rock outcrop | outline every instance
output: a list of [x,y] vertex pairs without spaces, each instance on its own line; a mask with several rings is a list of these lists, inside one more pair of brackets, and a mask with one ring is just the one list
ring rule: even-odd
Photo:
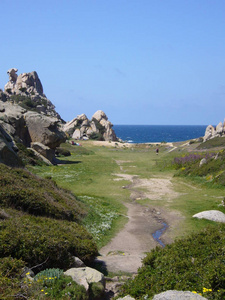
[[20,106],[12,103],[8,102],[0,102],[0,123],[5,130],[17,141],[22,143],[29,148],[32,142],[38,142],[52,149],[54,149],[66,140],[66,136],[62,130],[60,130],[60,120],[49,116],[32,111],[28,111]]
[[[55,150],[61,143],[66,141],[66,135],[61,129],[63,121],[55,110],[54,106],[46,97],[43,92],[43,88],[40,80],[36,72],[24,73],[18,76],[16,75],[17,69],[12,69],[8,70],[9,81],[5,86],[5,93],[0,89],[0,127],[10,136],[12,140],[23,144],[27,147],[31,147],[54,164]],[[11,156],[13,155],[11,150]]]
[[190,300],[203,300],[203,299],[207,300],[208,299],[196,293],[193,293],[188,291],[184,291],[168,290],[170,291],[163,292],[154,296],[153,299],[154,300]]
[[56,118],[61,119],[60,115],[55,111],[55,107],[52,103],[46,96],[43,92],[43,87],[36,71],[28,73],[23,73],[18,76],[17,73],[18,69],[14,68],[7,70],[9,77],[9,82],[5,85],[4,89],[6,96],[12,101],[20,103],[22,105],[26,105],[32,109],[36,111]]
[[103,292],[104,291],[105,285],[105,280],[104,275],[100,272],[96,270],[89,267],[83,267],[79,268],[72,268],[63,273],[66,274],[64,275],[71,276],[74,281],[80,285],[83,285],[87,291],[89,289],[89,285],[93,283],[97,283],[101,284],[102,288]]
[[20,166],[21,164],[21,162],[16,153],[17,149],[18,150],[9,134],[5,131],[1,125],[0,126],[0,163],[3,163],[9,166]]
[[63,128],[64,132],[65,132],[71,137],[78,140],[83,139],[92,139],[110,141],[117,141],[117,138],[115,133],[112,127],[113,127],[112,123],[108,121],[108,119],[106,115],[103,111],[99,110],[93,115],[93,116],[91,120],[89,120],[85,114],[78,115],[78,116],[71,121],[66,123]]
[[210,139],[217,137],[225,136],[225,119],[223,124],[222,122],[221,122],[215,127],[211,125],[208,125],[206,129],[205,134],[203,138],[203,140],[204,142]]

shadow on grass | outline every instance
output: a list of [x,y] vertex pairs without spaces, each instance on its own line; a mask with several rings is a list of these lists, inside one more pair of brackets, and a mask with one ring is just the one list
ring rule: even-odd
[[74,161],[70,160],[72,161],[68,160],[61,160],[56,158],[54,159],[54,163],[55,165],[62,164],[75,164],[82,163],[82,161]]

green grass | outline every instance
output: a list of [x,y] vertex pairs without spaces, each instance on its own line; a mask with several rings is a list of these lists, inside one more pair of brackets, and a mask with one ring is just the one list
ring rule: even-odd
[[[137,175],[141,178],[172,178],[177,171],[171,168],[171,161],[176,157],[180,155],[185,155],[185,148],[182,146],[182,152],[177,149],[169,154],[167,145],[160,145],[159,155],[154,154],[156,146],[142,145],[129,148],[122,148],[98,146],[93,146],[91,142],[83,142],[81,146],[73,146],[65,144],[67,150],[71,152],[72,156],[62,159],[66,162],[71,161],[80,163],[68,164],[63,164],[56,166],[38,166],[32,167],[32,171],[43,177],[52,177],[57,184],[72,191],[76,195],[80,198],[86,207],[91,207],[87,216],[84,222],[86,227],[91,231],[99,247],[105,245],[109,240],[121,227],[127,220],[120,215],[126,213],[126,210],[122,203],[130,201],[130,191],[121,187],[131,183],[125,180],[115,181],[115,174],[123,173],[133,175]],[[140,202],[146,205],[161,206],[166,207],[170,210],[178,211],[182,217],[178,228],[174,228],[170,231],[170,235],[173,239],[177,236],[182,236],[201,229],[210,222],[205,220],[195,220],[192,215],[203,210],[217,209],[224,210],[219,205],[223,198],[224,192],[223,188],[213,188],[207,187],[198,182],[182,177],[174,177],[172,180],[174,190],[179,193],[179,196],[169,202],[165,198],[158,201],[152,201],[148,199]],[[107,221],[105,219],[106,215],[111,213],[113,217],[109,217]],[[99,232],[97,228],[102,228]]]

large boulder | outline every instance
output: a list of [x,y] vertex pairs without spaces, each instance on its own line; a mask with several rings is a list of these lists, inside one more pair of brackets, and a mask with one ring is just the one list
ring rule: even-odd
[[108,121],[108,118],[104,112],[100,110],[98,110],[92,117],[92,121],[96,121],[95,120],[104,128],[103,137],[105,141],[117,141],[117,138],[115,133],[113,129],[111,128],[113,127],[112,123]]
[[16,153],[17,148],[16,147],[14,142],[10,135],[5,131],[1,125],[0,126],[0,163],[3,163],[9,166],[13,166],[13,167],[17,166],[21,166],[22,163],[21,162]]
[[37,142],[33,142],[32,144],[31,142],[31,148],[38,152],[40,154],[52,163],[56,162],[55,161],[55,152],[54,150],[49,148],[49,147],[44,145],[41,143]]
[[18,105],[8,101],[6,102],[0,102],[0,123],[6,132],[7,131],[15,140],[16,138],[17,142],[22,142],[25,146],[29,146],[31,141],[26,124],[24,116],[27,111],[25,109]]
[[202,219],[207,219],[212,221],[225,223],[225,214],[220,211],[216,210],[207,210],[209,211],[204,211],[196,214],[192,216],[195,218]]
[[153,299],[154,300],[190,300],[206,300],[208,299],[196,293],[191,292],[187,291],[183,291],[169,290],[170,291],[163,292],[154,296]]
[[36,112],[29,111],[24,114],[24,117],[26,121],[26,126],[27,126],[31,141],[34,142],[38,142],[52,149],[54,149],[60,145],[62,143],[66,141],[66,136],[64,132],[60,130],[60,126],[59,121],[57,118],[50,117],[40,114]]
[[89,291],[89,285],[93,283],[100,283],[104,289],[105,285],[105,280],[104,275],[100,272],[96,270],[89,267],[82,267],[80,268],[72,268],[63,273],[66,274],[64,275],[71,276],[74,281],[80,285],[83,285],[87,291],[88,289]]

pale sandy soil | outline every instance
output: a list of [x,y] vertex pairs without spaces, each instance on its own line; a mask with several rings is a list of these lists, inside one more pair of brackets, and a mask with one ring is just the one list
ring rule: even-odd
[[[169,227],[162,236],[161,239],[165,245],[172,242],[169,234],[179,223],[182,217],[178,212],[173,211],[169,211],[161,207],[154,206],[145,206],[138,204],[138,200],[149,198],[149,199],[154,200],[166,199],[170,201],[179,195],[173,189],[171,178],[161,178],[141,179],[136,176],[123,173],[113,175],[119,176],[115,180],[127,179],[132,183],[125,187],[131,191],[130,200],[132,202],[124,204],[128,209],[127,213],[128,221],[124,228],[104,247],[100,251],[101,256],[97,258],[105,263],[108,271],[115,272],[121,271],[125,272],[136,273],[140,266],[141,268],[142,260],[149,251],[159,245],[153,238],[152,235],[155,231],[163,227],[163,222],[167,223]],[[120,166],[121,171],[123,171],[122,165],[123,161],[116,161]]]
[[[87,142],[93,144],[91,145],[101,146],[112,147],[116,147],[120,148],[127,147],[131,148],[138,144],[115,142],[111,141],[113,142],[105,141],[95,141],[91,140],[93,141],[89,141]],[[165,143],[162,145],[173,147],[173,143]],[[161,143],[145,143],[149,145],[151,144],[154,145],[159,144]]]

